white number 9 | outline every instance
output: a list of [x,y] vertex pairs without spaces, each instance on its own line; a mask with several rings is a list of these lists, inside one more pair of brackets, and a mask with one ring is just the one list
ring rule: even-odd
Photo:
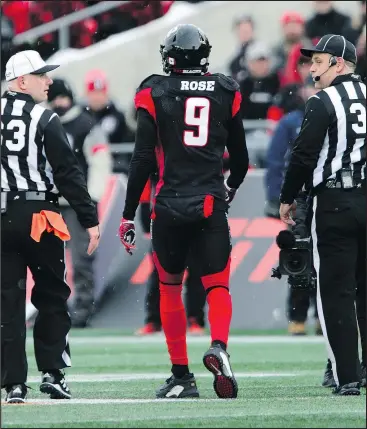
[[[201,147],[206,145],[208,141],[209,127],[209,119],[210,103],[209,99],[200,97],[191,97],[186,100],[185,107],[185,113],[184,120],[186,125],[195,126],[198,128],[196,137],[193,131],[189,130],[185,130],[183,136],[183,141],[185,145],[190,146],[194,146]],[[199,111],[198,115],[195,114]]]

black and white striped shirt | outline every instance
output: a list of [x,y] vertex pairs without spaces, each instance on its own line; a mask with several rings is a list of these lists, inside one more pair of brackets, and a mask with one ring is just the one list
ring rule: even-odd
[[350,168],[353,172],[353,177],[356,182],[363,180],[365,177],[366,161],[366,84],[356,81],[347,81],[325,89],[314,96],[320,99],[325,106],[329,114],[331,120],[318,160],[317,165],[313,173],[313,188],[330,178],[335,178],[337,172],[343,168]]
[[46,191],[55,193],[64,197],[75,211],[82,226],[88,228],[98,225],[97,210],[87,190],[86,179],[70,146],[65,132],[57,114],[35,103],[31,95],[9,91],[1,97],[1,192],[18,191]]
[[10,92],[1,99],[1,133],[2,137],[1,146],[1,189],[4,191],[49,191],[57,193],[58,191],[55,185],[50,164],[48,163],[43,142],[44,136],[44,131],[47,125],[56,114],[45,108],[34,103],[30,97],[17,94]]
[[291,204],[304,184],[308,184],[315,189],[329,179],[338,178],[338,173],[343,168],[351,170],[356,184],[366,180],[366,87],[357,75],[349,74],[336,77],[331,86],[319,92],[307,101],[305,115],[300,132],[296,140],[284,181],[280,198],[282,202]]

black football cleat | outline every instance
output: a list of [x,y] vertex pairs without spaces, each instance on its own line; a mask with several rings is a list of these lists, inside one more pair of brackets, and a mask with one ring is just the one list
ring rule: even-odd
[[193,373],[189,373],[181,378],[177,378],[173,375],[165,381],[165,383],[157,389],[156,394],[156,398],[170,398],[174,399],[183,398],[199,398],[199,392],[197,388],[196,381]]
[[40,387],[40,392],[49,394],[51,399],[71,399],[71,393],[68,387],[63,373],[59,370],[54,370],[47,372],[43,372],[42,377],[42,381]]
[[214,376],[214,381],[213,386],[216,393],[219,398],[237,398],[238,386],[230,365],[228,353],[218,345],[209,347],[211,348],[204,354],[203,361],[205,366]]
[[322,384],[323,388],[324,387],[332,388],[330,387],[336,387],[336,383],[334,379],[331,362],[332,361],[328,360],[327,363],[326,367]]
[[27,390],[27,386],[24,384],[18,384],[14,385],[8,386],[6,388],[7,395],[6,396],[5,402],[8,404],[22,404],[26,402]]
[[341,396],[356,396],[360,395],[360,383],[356,382],[354,383],[350,383],[340,386],[334,388],[332,392],[333,394]]

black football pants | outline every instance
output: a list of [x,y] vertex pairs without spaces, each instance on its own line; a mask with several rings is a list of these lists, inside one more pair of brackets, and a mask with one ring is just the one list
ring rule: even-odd
[[67,335],[70,329],[71,324],[67,308],[67,300],[71,292],[65,281],[64,243],[52,233],[44,232],[39,243],[33,240],[30,236],[33,213],[38,213],[42,210],[59,211],[53,203],[42,201],[10,201],[8,205],[7,214],[1,214],[1,368],[2,386],[26,382],[27,376],[25,306],[26,302],[26,287],[27,265],[31,270],[35,283],[32,292],[31,301],[38,311],[33,330],[35,356],[37,364],[39,370],[60,369],[71,365],[68,339]]
[[326,342],[328,354],[331,361],[335,380],[338,385],[360,381],[360,369],[358,351],[358,334],[356,316],[356,306],[357,310],[363,352],[365,357],[366,343],[365,338],[366,279],[366,188],[362,187],[349,190],[337,189],[325,189],[321,191],[314,197],[312,227],[312,233],[314,256],[314,264],[317,275],[317,302],[319,319]]
[[186,223],[176,222],[174,216],[170,219],[161,215],[156,207],[157,218],[152,221],[152,246],[160,267],[158,271],[160,283],[171,283],[162,277],[166,275],[170,278],[175,278],[178,284],[182,279],[189,255],[195,262],[195,273],[200,280],[203,287],[207,292],[209,283],[228,287],[228,280],[224,280],[229,266],[231,247],[231,241],[226,213],[224,210],[214,210],[213,214],[207,218]]
[[[206,300],[206,295],[199,276],[196,271],[197,271],[199,263],[191,258],[189,256],[188,267],[188,275],[185,284],[185,305],[187,318],[194,318],[199,325],[203,327],[205,326],[205,316],[204,311]],[[159,275],[155,267],[149,278],[147,286],[147,290],[145,298],[145,306],[146,312],[145,323],[153,323],[158,326],[161,326],[160,309]]]

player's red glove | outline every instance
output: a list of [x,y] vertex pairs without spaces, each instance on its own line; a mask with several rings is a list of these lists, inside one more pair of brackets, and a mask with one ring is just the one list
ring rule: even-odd
[[131,255],[132,255],[132,251],[135,247],[136,232],[135,229],[134,221],[123,219],[122,217],[119,229],[119,235],[121,243],[123,244],[127,252]]
[[227,180],[225,180],[224,183],[226,193],[225,194],[225,201],[229,204],[231,203],[234,198],[237,191],[237,189],[235,188],[230,188],[227,183]]

